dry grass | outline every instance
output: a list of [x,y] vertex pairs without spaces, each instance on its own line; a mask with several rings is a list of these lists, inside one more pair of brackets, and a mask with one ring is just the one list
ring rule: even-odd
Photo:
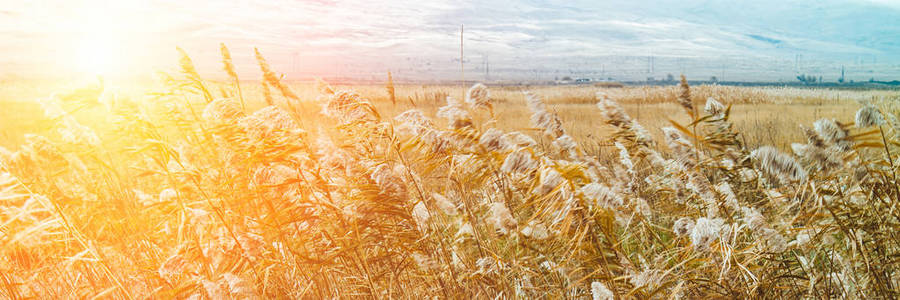
[[[710,95],[725,103],[732,103],[732,121],[743,135],[747,144],[753,146],[771,144],[787,150],[790,142],[803,138],[803,133],[797,124],[809,124],[821,118],[837,118],[850,115],[858,109],[860,101],[896,99],[899,93],[891,91],[858,91],[814,90],[790,88],[754,88],[719,86],[695,86],[694,102],[701,106]],[[563,121],[569,133],[580,142],[588,142],[612,133],[610,129],[601,125],[600,114],[594,107],[597,93],[603,93],[620,102],[630,115],[649,128],[658,128],[668,125],[669,119],[684,121],[689,117],[678,114],[681,110],[675,102],[675,87],[633,87],[610,89],[579,85],[575,86],[492,87],[491,91],[499,118],[496,124],[500,129],[526,131],[530,128],[526,117],[528,113],[522,91],[527,90],[540,94]],[[32,84],[26,81],[7,84],[0,92],[0,98],[9,109],[1,112],[5,125],[15,129],[1,132],[0,146],[13,147],[23,142],[21,132],[41,133],[49,129],[39,126],[40,107],[32,100],[49,96],[45,90],[65,91],[73,88],[61,83]],[[439,107],[444,105],[446,96],[464,97],[465,89],[458,86],[418,85],[396,85],[396,105],[391,103],[386,88],[380,85],[358,85],[354,86],[336,86],[342,89],[352,89],[367,97],[384,115],[394,115],[408,109],[419,109],[433,119]],[[157,84],[141,83],[130,83],[125,86],[119,85],[111,87],[116,93],[142,99],[144,94],[151,92]],[[314,83],[291,83],[290,87],[305,101],[315,101],[319,96]],[[264,105],[261,87],[258,82],[242,82],[252,106],[258,108]],[[660,132],[652,132],[661,137]]]
[[[490,96],[451,86],[392,85],[396,105],[383,85],[350,87],[283,83],[259,54],[273,106],[269,106],[258,82],[210,82],[198,76],[185,56],[182,74],[173,74],[148,93],[97,86],[43,98],[40,102],[4,99],[0,159],[0,296],[7,298],[351,298],[538,298],[897,298],[900,215],[896,174],[900,137],[893,92],[855,92],[708,86],[690,87],[489,87]],[[855,117],[862,100],[872,106]],[[676,101],[681,94],[691,94],[691,103]]]

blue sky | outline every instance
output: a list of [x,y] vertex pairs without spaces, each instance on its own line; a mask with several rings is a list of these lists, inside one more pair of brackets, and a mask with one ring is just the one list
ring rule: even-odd
[[219,77],[218,42],[229,44],[243,77],[251,79],[260,75],[252,60],[252,47],[259,47],[275,68],[291,78],[328,77],[377,78],[390,69],[401,80],[442,80],[459,78],[459,26],[465,24],[465,69],[469,79],[542,80],[567,76],[635,80],[684,72],[691,78],[706,79],[713,75],[725,80],[791,80],[798,74],[811,74],[835,81],[843,65],[849,79],[900,80],[900,1],[794,0],[724,1],[689,0],[675,1],[406,1],[253,1],[10,1],[0,6],[0,75],[53,76],[99,72],[114,75],[149,73],[157,69],[171,69],[177,61],[175,46],[181,46],[192,55],[201,72]]

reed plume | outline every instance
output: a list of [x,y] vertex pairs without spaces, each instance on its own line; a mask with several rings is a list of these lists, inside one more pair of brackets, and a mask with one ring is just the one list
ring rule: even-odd
[[696,114],[692,101],[690,87],[684,74],[682,74],[680,78],[679,93],[677,99],[678,104],[693,118],[697,115]]
[[869,105],[865,105],[856,112],[855,119],[856,126],[862,128],[866,127],[879,126],[884,124],[884,119],[881,113],[878,109],[873,106]]
[[[486,295],[521,298],[725,298],[756,299],[785,298],[896,298],[897,240],[891,233],[899,230],[894,154],[897,148],[895,105],[859,92],[711,86],[624,87],[596,93],[597,87],[535,87],[522,98],[519,89],[471,86],[463,101],[446,97],[462,88],[394,86],[394,97],[409,97],[409,103],[393,103],[379,86],[334,87],[319,79],[315,87],[281,81],[261,58],[263,93],[249,97],[243,107],[226,87],[222,98],[210,99],[192,61],[183,54],[180,72],[162,77],[164,88],[148,95],[149,102],[119,94],[111,83],[32,102],[33,116],[9,102],[8,109],[26,116],[29,122],[6,123],[0,165],[0,298],[67,298],[76,297],[204,299],[331,298],[482,298]],[[810,128],[772,127],[796,135],[801,140],[776,139],[777,147],[790,144],[797,157],[779,152],[737,113],[754,103],[813,102],[837,96],[868,103],[854,115],[816,121]],[[702,117],[690,101],[678,104],[693,113],[691,124],[646,129],[636,121],[647,116],[646,104],[672,103],[692,97],[707,100]],[[270,90],[283,85],[317,100],[304,102],[284,93],[287,107],[274,106]],[[238,83],[229,51],[221,44],[224,73]],[[577,110],[595,103],[599,121]],[[485,107],[493,109],[490,119],[478,112]],[[529,121],[515,114],[528,109]],[[652,110],[648,124],[662,114]],[[624,108],[638,112],[633,119]]]
[[282,83],[280,78],[272,71],[269,65],[264,58],[257,48],[254,48],[255,56],[259,66],[262,72],[264,81],[270,86],[275,88],[279,90],[284,97],[295,100],[299,100],[299,98],[286,84]]
[[386,89],[390,100],[393,105],[396,105],[396,98],[394,84],[392,77],[392,75],[390,71],[388,71],[388,80],[386,85]]
[[238,98],[240,99],[241,109],[242,111],[246,112],[246,107],[242,92],[240,85],[240,81],[234,66],[231,56],[230,52],[224,43],[220,43],[220,51],[222,56],[223,68],[226,73],[229,77],[235,86],[238,92]]
[[176,50],[179,52],[180,56],[179,64],[181,68],[182,72],[186,77],[189,80],[196,86],[203,96],[207,102],[211,102],[213,99],[212,95],[205,85],[195,67],[192,61],[186,52],[181,47],[176,47]]

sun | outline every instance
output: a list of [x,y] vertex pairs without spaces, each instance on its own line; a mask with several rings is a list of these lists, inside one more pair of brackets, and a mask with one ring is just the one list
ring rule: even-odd
[[77,62],[79,72],[89,75],[109,76],[119,72],[123,63],[122,58],[122,54],[121,43],[116,42],[116,40],[108,36],[98,35],[92,35],[79,40],[78,43],[75,58]]

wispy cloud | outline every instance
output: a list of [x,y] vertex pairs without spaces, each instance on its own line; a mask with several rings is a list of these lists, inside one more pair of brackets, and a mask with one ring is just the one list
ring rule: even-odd
[[[831,0],[807,2],[765,0],[740,3],[704,1],[572,2],[558,3],[523,0],[506,2],[456,1],[298,1],[280,0],[255,3],[243,1],[98,1],[56,2],[13,2],[0,10],[0,64],[13,67],[3,71],[22,73],[48,71],[66,66],[64,61],[79,58],[63,54],[94,35],[107,35],[118,43],[131,68],[146,70],[174,65],[174,45],[182,46],[195,56],[201,70],[211,73],[217,70],[217,44],[223,41],[233,48],[235,61],[247,76],[256,76],[251,47],[260,47],[272,64],[290,76],[301,77],[311,74],[362,76],[384,72],[386,68],[397,69],[397,76],[451,78],[457,67],[459,24],[465,24],[467,61],[488,60],[496,68],[543,70],[548,74],[593,57],[610,76],[618,69],[632,77],[643,66],[629,65],[641,59],[614,59],[609,57],[649,57],[670,58],[682,66],[664,72],[677,72],[691,58],[697,73],[707,72],[699,61],[714,61],[712,69],[721,69],[719,61],[730,59],[752,60],[775,65],[802,55],[809,64],[837,64],[877,55],[883,63],[898,61],[900,22],[895,22],[900,15],[899,6],[888,0],[856,1]],[[784,67],[779,76],[789,76],[798,69],[796,65]]]

